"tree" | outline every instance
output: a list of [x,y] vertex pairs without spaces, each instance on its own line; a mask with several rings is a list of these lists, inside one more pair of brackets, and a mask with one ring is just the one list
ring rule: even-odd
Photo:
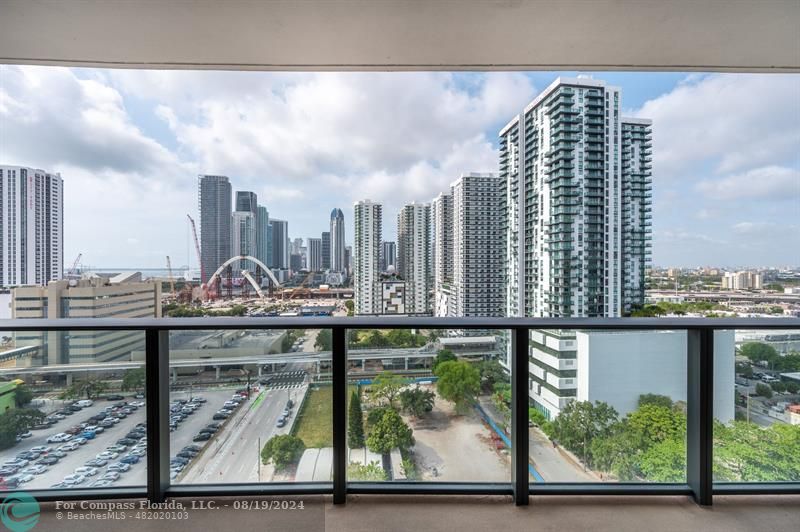
[[780,381],[776,382],[775,382],[770,385],[773,391],[773,392],[780,393],[785,392],[787,388],[786,384]]
[[606,403],[598,401],[594,403],[586,401],[570,401],[553,423],[553,435],[562,445],[576,453],[582,458],[586,460],[590,458],[589,452],[590,446],[594,438],[608,436],[611,432],[612,425],[617,421],[618,416],[616,410]]
[[402,450],[406,450],[414,444],[413,431],[403,420],[397,412],[391,409],[384,409],[381,416],[370,428],[369,434],[366,441],[368,447],[371,451],[382,454],[386,454],[397,448]]
[[317,335],[314,346],[317,350],[322,351],[332,351],[332,331],[329,329],[321,329]]
[[353,448],[363,448],[365,444],[363,418],[363,413],[359,393],[354,390],[351,396],[349,407],[348,447]]
[[755,390],[757,395],[770,399],[772,398],[773,394],[772,388],[768,385],[764,383],[757,383]]
[[108,384],[104,381],[94,378],[88,378],[76,381],[60,394],[60,398],[66,400],[79,398],[85,395],[87,399],[92,399],[98,397],[108,389]]
[[795,382],[791,381],[786,384],[786,388],[789,393],[793,394],[797,394],[800,389],[800,384],[799,384]]
[[642,448],[646,449],[655,444],[660,443],[668,439],[680,438],[685,434],[686,426],[685,415],[666,407],[652,404],[641,405],[636,411],[630,413],[627,419],[627,423],[633,436],[641,443]]
[[346,300],[345,302],[345,306],[347,310],[347,316],[350,317],[354,315],[354,302],[351,300]]
[[508,383],[508,377],[504,369],[496,359],[482,361],[480,364],[481,389],[483,393],[491,393],[494,389],[495,383]]
[[15,388],[14,393],[15,407],[22,407],[30,403],[33,398],[33,393],[25,384],[20,384]]
[[383,371],[374,378],[371,385],[372,395],[381,398],[386,399],[391,407],[394,408],[394,401],[402,388],[408,384],[408,380],[400,376],[389,371]]
[[403,411],[417,418],[421,418],[424,414],[433,411],[435,395],[432,391],[417,387],[406,389],[399,393],[399,397],[402,411]]
[[451,361],[455,361],[458,359],[452,350],[446,349],[442,349],[438,351],[437,355],[434,360],[432,367],[432,370],[435,374],[437,366],[444,362]]
[[388,480],[388,475],[378,462],[373,461],[368,464],[353,463],[349,464],[347,471],[347,478],[351,481],[384,481]]
[[438,377],[437,386],[437,391],[442,398],[455,403],[456,409],[463,412],[474,400],[480,389],[480,373],[473,365],[465,361],[446,361],[437,366],[433,373]]
[[737,367],[740,373],[744,378],[751,379],[753,378],[753,370],[752,366],[748,363],[744,363]]
[[300,438],[287,434],[275,435],[267,441],[261,452],[262,463],[266,464],[272,462],[277,470],[282,470],[299,461],[305,449],[305,444]]
[[16,408],[7,411],[0,416],[0,449],[12,447],[16,442],[16,437],[29,429],[35,425],[41,423],[45,416],[42,412],[37,409]]
[[408,329],[393,329],[388,333],[386,338],[390,344],[395,347],[411,347],[415,345],[415,339],[413,334]]
[[773,363],[779,356],[776,350],[771,346],[767,344],[759,342],[748,342],[741,346],[739,353],[754,362],[762,362]]
[[614,474],[620,481],[628,481],[635,480],[639,472],[638,459],[641,450],[624,423],[617,423],[610,436],[594,438],[590,446],[591,460],[594,467]]
[[145,379],[146,377],[145,368],[136,368],[125,371],[121,386],[122,391],[138,391],[144,389],[145,385]]
[[783,356],[779,356],[774,362],[773,369],[782,372],[796,372],[800,371],[800,353],[792,353]]
[[648,481],[666,483],[678,483],[686,481],[686,447],[684,438],[670,438],[660,442],[643,453],[640,459],[640,466],[642,474]]
[[535,408],[530,406],[528,410],[529,415],[529,419],[534,425],[541,426],[547,421],[543,413]]
[[662,395],[654,394],[644,394],[639,396],[638,405],[640,407],[649,404],[664,407],[670,409],[673,407],[673,403],[670,397]]

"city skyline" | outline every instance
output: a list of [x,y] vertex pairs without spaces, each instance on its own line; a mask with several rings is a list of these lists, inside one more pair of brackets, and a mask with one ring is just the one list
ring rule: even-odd
[[[290,221],[290,236],[308,239],[328,229],[330,209],[343,208],[347,243],[353,243],[353,202],[366,198],[384,203],[386,220],[391,220],[405,202],[430,200],[463,172],[497,172],[498,132],[503,123],[562,73],[501,73],[273,74],[263,73],[118,71],[3,66],[0,81],[0,117],[15,134],[0,136],[0,163],[44,169],[64,178],[64,263],[83,252],[83,263],[104,267],[162,267],[167,254],[176,265],[195,264],[185,213],[196,214],[195,190],[197,174],[228,175],[237,190],[253,190],[273,217]],[[603,73],[594,76],[624,89],[623,112],[626,116],[646,116],[654,119],[653,264],[663,266],[771,266],[798,265],[800,244],[800,162],[795,155],[800,144],[800,75],[734,75]],[[265,103],[242,113],[236,99],[263,94]],[[385,240],[396,240],[394,223],[384,226]],[[268,140],[253,141],[257,132]],[[120,201],[107,193],[112,186]],[[42,138],[51,149],[42,152]],[[98,216],[110,222],[97,225]]]

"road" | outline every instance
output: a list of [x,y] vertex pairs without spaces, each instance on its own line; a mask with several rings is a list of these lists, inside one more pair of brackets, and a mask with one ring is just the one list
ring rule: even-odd
[[531,428],[529,432],[529,457],[535,468],[546,482],[595,482],[599,480],[590,473],[584,471],[559,453],[546,436],[539,429]]
[[276,421],[281,414],[287,401],[291,397],[295,404],[291,416],[295,416],[300,402],[307,389],[307,384],[285,389],[271,389],[263,390],[249,401],[245,402],[227,422],[224,429],[207,442],[203,453],[190,463],[186,470],[174,482],[181,484],[233,483],[259,482],[260,447],[273,435],[289,433],[291,422],[281,428],[276,427]]

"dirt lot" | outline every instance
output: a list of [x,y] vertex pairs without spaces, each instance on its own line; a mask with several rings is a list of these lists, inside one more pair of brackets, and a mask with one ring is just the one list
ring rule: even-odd
[[485,426],[474,411],[464,416],[456,415],[452,404],[437,397],[433,411],[417,422],[405,416],[406,421],[413,429],[416,442],[413,449],[414,457],[421,480],[436,481],[486,481],[497,482],[510,480],[510,456],[504,451],[495,451],[491,436],[491,429]]

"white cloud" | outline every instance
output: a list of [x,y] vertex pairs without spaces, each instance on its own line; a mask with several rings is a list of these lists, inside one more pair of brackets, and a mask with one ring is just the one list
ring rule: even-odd
[[696,185],[697,189],[710,197],[723,200],[744,199],[763,199],[775,201],[786,200],[798,202],[800,198],[800,170],[796,169],[772,165],[729,176],[719,179],[701,181]]
[[709,163],[715,173],[741,172],[756,167],[777,164],[796,158],[800,139],[800,98],[798,94],[798,77],[794,75],[767,74],[763,75],[726,74],[691,76],[671,91],[645,103],[635,115],[653,119],[654,163],[658,178],[672,180],[695,175],[702,170],[700,163]]

